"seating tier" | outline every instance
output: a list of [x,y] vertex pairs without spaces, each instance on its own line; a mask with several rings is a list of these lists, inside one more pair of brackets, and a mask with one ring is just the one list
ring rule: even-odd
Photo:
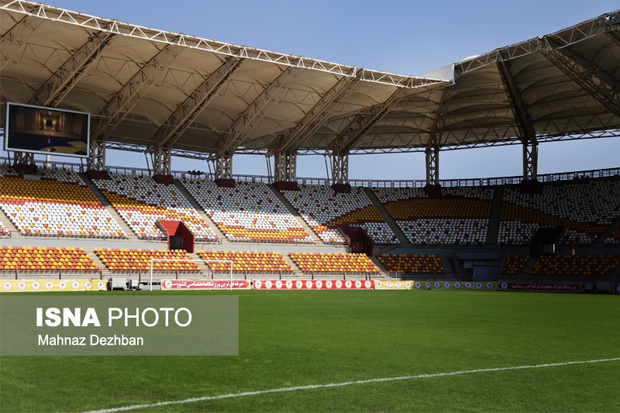
[[414,273],[445,273],[445,270],[439,256],[435,255],[419,255],[397,254],[380,254],[376,257],[383,265],[387,271],[393,272]]
[[158,220],[180,220],[186,225],[198,240],[215,240],[216,236],[207,223],[200,216],[181,192],[173,185],[159,184],[151,177],[140,175],[110,174],[110,179],[103,180],[99,179],[93,179],[94,184],[99,188],[126,223],[138,237],[160,239],[165,236],[156,224]]
[[90,237],[109,237],[120,238],[126,236],[118,224],[85,184],[77,173],[71,170],[38,168],[36,179],[22,179],[5,166],[2,170],[3,174],[0,178],[0,207],[20,233],[27,235],[44,235]]
[[304,220],[324,242],[332,243],[343,243],[344,239],[337,227],[345,225],[355,226],[363,228],[368,235],[377,244],[393,244],[398,243],[397,237],[368,197],[360,187],[352,187],[350,193],[337,193],[330,186],[308,185],[299,185],[299,191],[283,191],[282,193],[289,202],[300,214]]
[[507,256],[501,272],[504,274],[520,274],[531,257],[527,256],[513,255],[515,256]]
[[68,271],[98,271],[99,269],[83,248],[31,247],[24,247],[2,246],[0,249],[0,270],[42,271],[55,271],[59,270]]
[[534,274],[551,275],[600,276],[608,276],[616,268],[620,265],[620,255],[576,255],[560,256],[556,255],[554,256],[543,256],[539,258],[530,273]]
[[237,182],[234,188],[218,187],[213,181],[183,178],[181,182],[188,191],[211,218],[226,237],[232,241],[242,241],[306,243],[313,243],[312,238],[265,183],[257,182]]
[[376,273],[380,272],[379,268],[373,263],[367,255],[363,254],[329,253],[314,253],[292,252],[288,254],[295,264],[305,273]]
[[374,188],[375,193],[386,209],[412,244],[421,245],[451,245],[455,244],[480,245],[485,243],[492,205],[492,189],[482,188],[467,187],[463,188],[443,188],[443,197],[437,198],[427,197],[421,188]]
[[[279,252],[257,252],[235,251],[209,251],[198,251],[197,253],[203,260],[211,260],[232,261],[233,266],[232,268],[233,272],[264,273],[290,273],[294,271]],[[206,265],[214,271],[230,271],[230,262],[206,262]]]
[[[552,227],[559,227],[566,228],[559,244],[590,244],[617,218],[620,207],[620,181],[591,181],[587,180],[583,182],[571,183],[564,183],[560,185],[544,185],[541,194],[521,194],[518,188],[505,188],[499,230],[499,244],[528,244],[537,230],[541,228]],[[610,242],[614,241],[613,236]]]
[[[195,262],[191,261],[172,261],[175,260],[191,260],[190,256],[186,251],[182,250],[142,249],[107,249],[97,248],[94,251],[104,264],[106,268],[112,271],[128,272],[129,271],[149,271],[152,263],[153,271],[162,272],[198,272],[199,268]],[[154,259],[158,261],[151,261]]]

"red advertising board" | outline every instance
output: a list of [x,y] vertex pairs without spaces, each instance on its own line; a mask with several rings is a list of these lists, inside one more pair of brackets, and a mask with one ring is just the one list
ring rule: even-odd
[[517,282],[501,282],[499,285],[501,291],[527,291],[550,292],[573,292],[571,293],[581,292],[581,284],[573,283],[539,283]]
[[253,285],[254,289],[261,290],[335,290],[370,289],[374,289],[374,282],[367,280],[254,280]]
[[[172,290],[195,289],[202,289],[211,290],[220,289],[231,290],[231,280],[174,280],[162,280],[162,290]],[[246,280],[233,280],[232,285],[232,289],[250,289],[250,282]]]

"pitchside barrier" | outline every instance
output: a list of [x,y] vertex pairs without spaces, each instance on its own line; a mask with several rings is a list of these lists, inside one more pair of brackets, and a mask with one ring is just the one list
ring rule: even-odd
[[92,279],[94,280],[10,280],[2,281],[2,292],[43,292],[54,291],[58,292],[77,291],[104,291],[108,290],[108,280]]

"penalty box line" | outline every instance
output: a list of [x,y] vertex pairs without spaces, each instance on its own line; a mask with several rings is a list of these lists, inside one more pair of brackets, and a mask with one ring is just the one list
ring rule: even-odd
[[491,372],[545,368],[554,367],[620,361],[620,357],[612,358],[579,361],[574,361],[544,364],[480,369],[428,374],[406,376],[363,380],[335,383],[310,385],[281,388],[227,394],[212,396],[207,396],[174,401],[166,401],[148,404],[136,405],[107,409],[85,412],[88,413],[111,413],[144,408],[183,404],[223,399],[262,395],[266,394],[325,388],[330,388],[372,383],[397,381],[451,376]]

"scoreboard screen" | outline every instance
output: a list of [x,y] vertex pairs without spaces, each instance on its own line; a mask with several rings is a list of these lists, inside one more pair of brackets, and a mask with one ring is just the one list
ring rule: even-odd
[[7,151],[29,152],[56,155],[82,157],[87,157],[89,148],[90,114],[85,112],[80,112],[61,109],[8,102],[6,124],[4,148]]

